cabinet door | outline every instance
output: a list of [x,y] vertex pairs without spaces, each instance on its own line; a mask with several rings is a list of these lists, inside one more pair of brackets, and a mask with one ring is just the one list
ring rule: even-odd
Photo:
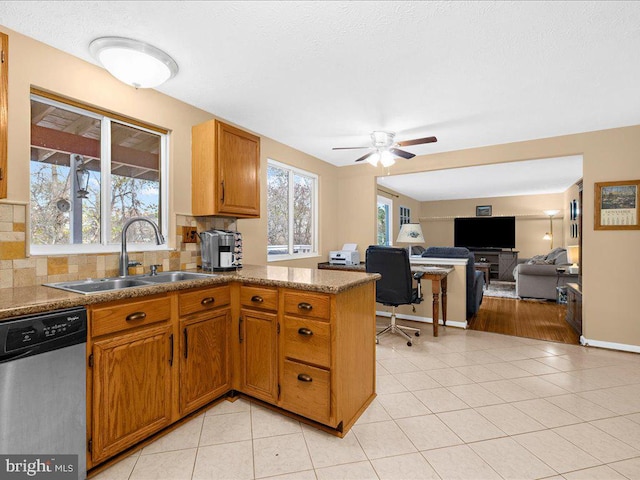
[[499,259],[499,280],[504,281],[514,281],[513,272],[514,269],[517,265],[517,253],[513,252],[501,252]]
[[241,389],[244,393],[274,403],[277,399],[277,315],[273,313],[261,312],[245,309],[241,309],[240,332],[242,367]]
[[260,213],[260,202],[259,198],[260,186],[259,182],[260,160],[260,138],[218,121],[217,126],[217,166],[218,184],[220,191],[217,197],[217,212],[223,214],[259,217]]
[[171,370],[173,359],[173,339],[170,326],[148,328],[134,332],[104,339],[94,343],[92,430],[92,459],[95,464],[113,455],[138,442],[169,424],[171,420]]
[[181,321],[180,376],[180,411],[182,415],[190,412],[204,405],[230,389],[230,363],[229,340],[231,316],[229,309],[222,309],[205,315]]

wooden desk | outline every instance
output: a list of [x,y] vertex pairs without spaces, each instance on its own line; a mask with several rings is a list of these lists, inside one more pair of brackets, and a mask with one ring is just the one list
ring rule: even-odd
[[[442,308],[443,326],[446,327],[447,307],[447,276],[454,270],[453,266],[411,265],[411,271],[414,273],[422,272],[422,277],[431,280],[432,300],[433,337],[437,337],[438,333],[440,306],[440,299],[442,303]],[[318,263],[318,269],[326,269],[348,271],[366,271],[364,263],[357,265],[333,265],[328,262]]]

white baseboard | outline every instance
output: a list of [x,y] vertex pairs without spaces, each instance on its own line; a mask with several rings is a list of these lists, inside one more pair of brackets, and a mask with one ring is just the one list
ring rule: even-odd
[[[411,315],[396,313],[396,318],[401,319],[433,324],[433,319],[430,317],[424,317],[415,315]],[[465,329],[467,328],[467,322],[461,322],[457,321],[447,320],[447,327],[451,326],[453,327]],[[376,316],[391,317],[391,312],[383,311],[376,311]],[[442,321],[439,319],[439,325],[443,325]]]
[[580,336],[580,341],[581,345],[594,347],[615,350],[630,352],[635,353],[640,353],[640,346],[610,342],[588,339],[583,336]]

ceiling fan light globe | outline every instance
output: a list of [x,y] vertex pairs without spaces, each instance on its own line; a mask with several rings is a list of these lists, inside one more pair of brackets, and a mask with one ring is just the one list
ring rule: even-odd
[[391,152],[387,151],[384,151],[380,153],[380,161],[383,167],[389,167],[395,164],[395,160]]
[[378,151],[367,158],[367,162],[371,164],[372,166],[376,167],[381,157],[380,153]]

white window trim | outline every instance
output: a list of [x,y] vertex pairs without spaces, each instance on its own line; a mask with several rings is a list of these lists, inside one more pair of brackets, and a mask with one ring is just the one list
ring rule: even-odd
[[[294,253],[274,255],[270,255],[266,251],[267,262],[273,262],[307,258],[319,257],[319,235],[318,228],[319,206],[318,200],[319,178],[317,174],[268,158],[267,165],[289,171],[290,180],[289,185],[293,185],[292,180],[293,173],[296,173],[313,179],[314,183],[313,190],[313,204],[312,208],[313,222],[313,251],[305,253]],[[288,246],[290,253],[293,249],[293,235],[291,234],[288,239]],[[289,188],[289,206],[293,205],[293,188]],[[289,232],[293,232],[293,215],[289,215]]]
[[[388,228],[389,242],[388,246],[393,246],[393,199],[380,195],[377,196],[376,211],[376,230],[377,228],[377,212],[378,204],[382,203],[388,206]],[[376,232],[376,238],[377,234]],[[377,238],[376,239],[377,244]]]
[[[169,237],[168,232],[169,206],[169,135],[116,119],[35,94],[31,94],[30,99],[89,117],[95,118],[101,121],[101,158],[111,158],[111,122],[114,121],[123,125],[160,136],[160,184],[165,187],[160,189],[160,210],[161,232],[166,241]],[[111,224],[109,205],[111,182],[101,182],[101,244],[71,244],[49,245],[34,245],[30,243],[30,232],[29,236],[29,252],[30,256],[69,254],[116,253],[121,251],[120,242],[108,243],[108,234]],[[149,251],[164,251],[173,250],[167,242],[159,246],[154,243],[127,243],[127,249],[129,253]],[[110,176],[110,162],[101,162],[101,179],[106,178],[105,174]],[[27,215],[30,215],[31,206],[29,202]],[[102,141],[105,137],[108,141]]]

